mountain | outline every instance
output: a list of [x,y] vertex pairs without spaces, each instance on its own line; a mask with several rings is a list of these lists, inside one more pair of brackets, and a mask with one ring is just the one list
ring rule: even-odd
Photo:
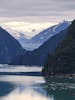
[[29,44],[25,44],[24,48],[29,51],[32,51],[39,48],[42,44],[48,40],[48,39],[57,34],[59,34],[59,32],[60,32],[67,28],[70,24],[71,23],[67,21],[63,21],[65,22],[59,23],[59,24],[48,28],[44,30],[30,39],[28,43]]
[[59,33],[52,36],[39,47],[39,48],[32,51],[28,51],[24,53],[26,54],[22,55],[16,56],[10,64],[17,64],[30,65],[37,65],[41,66],[44,65],[46,59],[49,53],[52,54],[56,53],[55,52],[55,50],[58,45],[62,40],[67,33],[67,27],[66,29],[60,32]]
[[[15,64],[20,65],[39,65],[39,66],[43,65],[46,59],[48,54],[50,53],[53,54],[55,53],[55,49],[58,45],[60,42],[64,37],[67,33],[67,28],[69,27],[70,23],[66,21],[64,21],[64,22],[57,25],[51,27],[43,31],[34,37],[29,40],[26,39],[24,34],[23,33],[19,33],[18,35],[20,36],[17,36],[17,34],[12,35],[13,36],[9,35],[12,34],[12,33],[8,34],[10,33],[8,32],[2,28],[0,28],[0,42],[1,40],[0,45],[0,63],[5,63],[15,65]],[[23,49],[22,47],[23,46],[18,43],[20,42],[18,42],[20,40],[22,42],[24,41],[25,44],[23,45],[28,46],[27,45],[32,48],[33,48],[34,45],[35,48],[34,43],[37,47],[37,49],[32,50],[34,51],[28,51]],[[14,37],[14,36],[15,35],[15,37],[17,37],[17,39],[20,39],[17,41]],[[43,36],[44,37],[43,39],[39,39]],[[42,45],[38,46],[39,42]],[[33,47],[32,45],[30,44],[33,44]],[[30,50],[30,48],[28,49]]]
[[45,62],[44,68],[42,72],[43,72],[43,75],[47,76],[51,74],[63,73],[67,73],[71,74],[75,73],[75,19],[70,26],[68,28],[67,33],[68,33],[59,44],[56,49],[55,52],[55,54],[53,55],[50,54],[47,59],[46,64]]
[[[42,44],[46,41],[52,36],[59,33],[60,32],[67,28],[70,24],[71,23],[67,21],[63,21],[63,22],[48,28],[45,30],[36,35],[37,36],[32,37],[31,42],[32,40],[32,44],[33,43],[37,42],[35,43],[41,43]],[[38,40],[39,40],[39,41],[38,42]]]
[[15,39],[5,30],[1,27],[0,28],[0,64],[8,64],[11,60],[12,59],[17,55],[23,54],[25,51],[21,46],[16,39]]
[[19,42],[21,46],[25,49],[25,47],[24,46],[28,44],[29,40],[30,37],[26,36],[24,32],[20,32],[9,28],[7,27],[2,26],[3,28],[4,29],[14,38]]
[[[38,33],[38,34],[31,38],[29,38],[24,34],[26,33],[21,32],[17,32],[16,30],[16,32],[9,29],[7,29],[10,34],[16,39],[17,39],[19,43],[20,43],[22,47],[28,51],[32,51],[39,48],[42,44],[43,46],[43,43],[47,41],[48,39],[57,34],[58,34],[65,29],[70,25],[70,22],[66,21],[64,21],[58,24],[48,28]],[[37,31],[33,29],[31,33],[31,35],[33,31],[35,34],[35,31]]]

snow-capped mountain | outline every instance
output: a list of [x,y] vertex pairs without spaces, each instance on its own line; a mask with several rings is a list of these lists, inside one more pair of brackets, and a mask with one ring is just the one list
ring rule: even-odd
[[[40,32],[38,32],[40,33],[36,35],[31,38],[26,36],[25,33],[11,30],[10,29],[6,29],[11,35],[17,39],[24,49],[28,50],[29,51],[33,51],[33,50],[38,48],[46,41],[51,37],[55,35],[56,34],[58,34],[65,29],[70,25],[70,22],[66,21],[64,21],[58,24],[48,28]],[[33,31],[35,30],[33,28],[32,32],[34,32],[37,30]]]
[[17,64],[15,65],[20,64],[32,66],[33,65],[43,66],[48,56],[48,54],[54,55],[55,53],[55,51],[57,47],[64,38],[68,33],[68,29],[69,27],[65,29],[58,34],[56,34],[52,36],[38,48],[32,51],[27,51],[22,55],[16,56],[12,61],[10,64]]
[[17,41],[18,39],[18,41],[21,45],[24,49],[25,42],[27,45],[28,43],[28,42],[30,38],[31,37],[29,37],[23,32],[24,33],[14,30],[13,30],[7,27],[1,27],[4,29],[9,33],[10,33],[11,37],[12,35]]
[[[55,35],[56,34],[58,34],[65,29],[70,25],[70,22],[66,21],[62,21],[64,22],[57,24],[59,25],[55,25],[46,29],[33,37],[29,40],[25,42],[22,43],[23,47],[27,50],[31,51],[38,48],[46,41],[51,37]],[[20,41],[19,40],[19,42],[20,42]],[[23,46],[23,44],[24,44],[24,45]]]
[[11,34],[15,39],[23,38],[26,39],[31,38],[29,37],[23,32],[11,29],[7,27],[1,26],[1,27]]

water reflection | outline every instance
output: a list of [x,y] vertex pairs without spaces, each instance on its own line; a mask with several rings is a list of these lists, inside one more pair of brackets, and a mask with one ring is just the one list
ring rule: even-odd
[[[28,67],[24,68],[23,66],[23,69],[19,67],[10,67],[10,68],[6,66],[5,67],[1,67],[0,70],[0,81],[4,81],[3,82],[5,85],[0,92],[2,91],[3,93],[3,94],[2,98],[0,95],[0,100],[53,100],[53,98],[51,98],[51,99],[47,97],[47,92],[40,86],[45,83],[44,78],[41,76],[40,71],[41,73],[41,68],[35,67],[37,68],[33,67],[32,68],[30,67],[31,68]],[[9,87],[9,84],[14,84],[15,88],[13,87]],[[7,93],[8,94],[4,95],[5,93],[3,91],[5,91],[6,89]],[[8,92],[8,90],[9,90],[11,91]],[[13,88],[12,89],[12,90],[9,89]],[[1,89],[1,84],[0,87]]]
[[[69,78],[65,77],[67,78],[61,77],[50,77],[46,79],[46,83],[44,79],[44,78],[37,73],[35,75],[35,73],[37,70],[40,74],[41,68],[30,67],[31,73],[29,70],[29,66],[27,69],[27,67],[22,69],[22,66],[21,68],[15,67],[17,68],[13,67],[9,68],[10,67],[0,67],[0,73],[1,71],[2,75],[0,75],[0,100],[75,100],[75,78]],[[23,72],[24,72],[26,73],[23,74]],[[7,73],[11,72],[10,73],[10,74]],[[7,75],[4,74],[6,73]],[[4,72],[3,70],[4,68]],[[14,74],[15,72],[15,76]],[[16,74],[17,72],[17,76]],[[22,73],[22,76],[21,74]],[[10,75],[11,74],[13,75]],[[27,75],[24,75],[25,74]]]
[[53,95],[54,99],[55,100],[75,100],[75,90],[73,89],[54,89],[56,90],[52,89],[50,88],[52,87],[47,87],[46,90],[47,88],[48,95]]
[[4,96],[8,94],[15,89],[15,85],[7,82],[0,82],[0,97],[3,96]]
[[22,87],[24,88],[20,87],[16,89],[8,95],[4,97],[1,97],[0,100],[53,100],[53,97],[47,97],[45,93],[43,94],[42,95],[40,91],[38,94],[38,92],[31,88],[26,88]]
[[34,72],[0,72],[0,75],[13,75],[26,76],[40,76],[38,77],[42,76],[41,73],[41,72],[36,71]]
[[51,94],[52,96],[53,94],[54,100],[75,100],[75,78],[74,77],[72,78],[66,77],[68,78],[64,77],[59,77],[61,76],[57,77],[49,77],[46,79],[47,83],[46,82],[46,87],[43,88],[46,89],[47,93],[50,97]]

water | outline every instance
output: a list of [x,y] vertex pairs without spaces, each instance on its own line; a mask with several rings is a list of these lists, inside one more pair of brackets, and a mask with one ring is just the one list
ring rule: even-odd
[[[50,79],[49,83],[46,83],[46,82],[43,77],[42,78],[40,71],[41,73],[42,67],[34,67],[16,66],[0,65],[0,100],[75,100],[75,86],[74,81],[71,82],[67,81],[67,82],[65,81],[61,82],[63,81],[58,82],[58,80],[56,83],[57,78],[48,78]],[[65,80],[64,77],[63,80]]]

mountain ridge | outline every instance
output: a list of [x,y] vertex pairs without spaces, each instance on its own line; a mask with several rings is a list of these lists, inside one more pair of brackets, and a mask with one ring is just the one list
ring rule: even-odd
[[12,59],[14,60],[9,64],[16,64],[17,66],[18,62],[21,62],[18,64],[32,65],[30,66],[35,65],[42,66],[44,63],[46,59],[48,54],[51,53],[51,54],[54,53],[55,49],[56,48],[58,44],[63,38],[67,33],[67,29],[64,30],[58,34],[57,34],[53,36],[48,40],[41,46],[39,48],[32,51],[28,51],[23,55],[18,56],[20,57],[16,57],[16,59]]
[[[21,45],[26,51],[32,51],[39,48],[40,46],[43,45],[44,42],[46,42],[49,38],[52,37],[53,35],[57,34],[65,29],[70,25],[70,22],[69,21],[64,21],[56,25],[54,25],[46,29],[45,29],[37,34],[38,34],[31,38],[31,39],[27,39],[24,33],[20,32],[19,34],[18,32],[7,31],[12,34],[11,35],[13,35],[15,39],[17,39],[19,43],[21,44]],[[14,35],[13,34],[16,33],[16,36]],[[17,34],[19,35],[17,36]],[[17,36],[17,37],[16,36]]]
[[43,75],[48,76],[52,73],[53,74],[54,73],[55,74],[64,73],[62,74],[66,73],[67,75],[67,73],[71,74],[75,73],[75,19],[69,27],[67,31],[68,33],[63,39],[60,43],[56,49],[55,55],[51,56],[49,55],[45,64],[42,73],[43,71]]
[[11,36],[8,32],[1,27],[0,28],[0,64],[3,63],[8,64],[9,63],[11,59],[13,59],[15,55],[23,54],[21,53],[26,51],[21,47],[21,46],[18,41]]

